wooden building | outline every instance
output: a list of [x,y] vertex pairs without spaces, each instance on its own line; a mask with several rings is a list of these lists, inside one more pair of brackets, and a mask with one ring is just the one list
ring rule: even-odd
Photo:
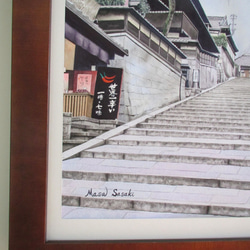
[[[186,88],[198,88],[205,89],[217,84],[217,72],[216,65],[217,57],[216,53],[219,53],[218,49],[207,28],[209,22],[199,1],[193,0],[176,0],[175,10],[172,22],[169,31],[166,35],[168,39],[176,45],[187,57],[190,69],[190,70],[186,72],[188,80],[186,84]],[[162,31],[169,14],[168,0],[159,1],[155,0],[149,0],[151,11],[144,17],[158,29]]]
[[236,53],[238,52],[238,49],[236,45],[232,36],[230,26],[228,23],[227,16],[210,16],[208,17],[209,21],[209,30],[219,49],[218,59],[218,67],[217,65],[218,73],[218,82],[222,82],[236,75],[235,60]]
[[235,62],[238,66],[238,76],[241,77],[250,78],[250,54],[248,53],[246,54],[244,54],[239,57],[235,60]]
[[108,35],[122,47],[127,48],[129,55],[123,58],[116,55],[114,60],[111,60],[110,66],[122,67],[124,71],[119,119],[126,122],[140,116],[149,111],[163,106],[179,100],[185,97],[185,80],[182,76],[181,70],[182,64],[182,60],[186,57],[183,52],[158,30],[133,8],[127,7],[105,6],[100,8],[97,16],[98,24]]
[[78,1],[66,1],[65,20],[65,56],[64,65],[65,69],[64,82],[64,112],[71,112],[75,116],[86,116],[91,117],[92,109],[92,105],[95,86],[98,67],[107,67],[110,62],[114,58],[116,54],[122,57],[127,55],[127,51],[117,44],[101,29],[94,22],[96,14],[100,6],[93,0],[88,0],[88,6],[84,4],[82,9]]

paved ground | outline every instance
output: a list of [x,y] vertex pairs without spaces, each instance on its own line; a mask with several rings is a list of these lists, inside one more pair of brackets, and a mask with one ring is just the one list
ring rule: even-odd
[[[63,205],[62,214],[64,218],[150,218],[226,216],[250,216],[250,94],[250,81],[246,79],[236,79],[223,84],[212,90],[183,102],[166,107],[111,131],[65,153],[63,165]],[[70,159],[65,158],[72,156],[72,152],[80,154],[81,157]]]

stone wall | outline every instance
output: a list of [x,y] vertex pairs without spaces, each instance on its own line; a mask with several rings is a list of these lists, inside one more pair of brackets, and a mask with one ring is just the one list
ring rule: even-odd
[[199,70],[200,73],[200,64],[196,57],[190,57],[189,55],[188,59],[189,67],[190,67],[189,78],[188,77],[189,83],[189,88],[198,88],[198,84],[200,84],[200,80],[199,79],[199,83],[194,83],[193,80],[193,71],[195,70]]
[[112,60],[109,66],[122,68],[124,69],[122,87],[119,115],[118,119],[126,122],[138,117],[147,112],[179,100],[180,98],[184,98],[185,88],[184,89],[185,79],[182,80],[182,87],[180,83],[180,78],[181,74],[158,56],[147,48],[137,40],[125,33],[111,35],[116,42],[129,51],[129,55],[123,58],[116,56],[114,60]]
[[70,139],[71,135],[71,128],[72,118],[72,114],[70,113],[64,112],[63,115],[63,138],[64,140],[69,139]]

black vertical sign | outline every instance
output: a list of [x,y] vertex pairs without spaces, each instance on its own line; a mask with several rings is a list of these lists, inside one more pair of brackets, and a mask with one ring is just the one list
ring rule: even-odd
[[95,92],[94,96],[92,112],[92,118],[103,119],[116,119],[118,115],[120,98],[122,80],[122,76],[123,70],[119,68],[98,67],[97,78],[95,88]]

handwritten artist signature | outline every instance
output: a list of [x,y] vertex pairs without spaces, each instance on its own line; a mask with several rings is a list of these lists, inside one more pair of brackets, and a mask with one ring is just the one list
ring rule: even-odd
[[92,188],[90,188],[85,196],[86,197],[105,197],[109,196],[116,197],[134,197],[134,191],[133,193],[131,189],[125,191],[123,190],[114,189],[110,190],[109,191],[107,187],[105,187],[105,189],[101,191],[99,190],[95,190]]

